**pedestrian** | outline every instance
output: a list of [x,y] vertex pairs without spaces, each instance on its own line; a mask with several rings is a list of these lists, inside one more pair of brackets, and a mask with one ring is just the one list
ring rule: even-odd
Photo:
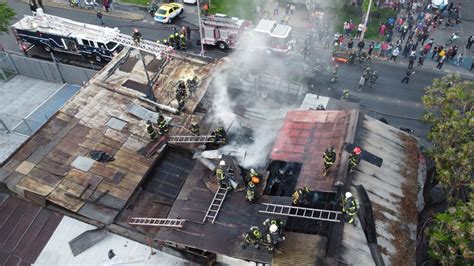
[[278,0],[275,0],[274,8],[274,12],[273,14],[274,16],[278,16],[279,15],[278,10],[279,12],[279,5]]
[[33,14],[35,14],[37,10],[37,6],[35,2],[32,0],[30,0],[29,4],[30,8],[30,10],[31,10]]
[[469,49],[470,49],[472,45],[474,42],[474,36],[472,35],[468,37],[467,42],[466,48]]
[[43,1],[41,0],[39,0],[37,1],[40,8],[44,10]]
[[372,52],[373,52],[375,46],[373,41],[372,43],[371,41],[371,43],[368,48],[368,55],[371,56],[372,56]]
[[440,49],[442,50],[438,53],[438,57],[436,61],[439,62],[441,58],[446,57],[446,53],[447,53],[445,49]]
[[189,43],[191,40],[191,30],[190,26],[186,26],[186,36],[188,40]]
[[472,60],[471,67],[470,66],[470,71],[472,71],[474,67],[474,60]]
[[413,67],[415,60],[413,57],[410,57],[408,67],[408,68],[410,71]]
[[364,32],[364,24],[361,22],[358,26],[356,37],[356,38],[360,38],[362,33],[363,30]]
[[284,15],[287,16],[289,15],[290,11],[290,5],[288,2],[285,8],[285,12]]
[[405,83],[408,84],[409,82],[410,76],[414,74],[415,72],[410,71],[412,70],[407,70],[405,76],[402,80],[401,83]]
[[101,11],[99,10],[97,10],[97,14],[96,14],[98,21],[100,25],[104,25],[105,24],[103,20],[103,15]]
[[383,42],[381,45],[381,48],[380,57],[385,57],[386,55],[386,53],[388,49],[388,44],[387,42]]
[[420,58],[419,56],[417,67],[419,67],[423,66],[425,57],[426,57],[426,53],[422,52],[420,55]]
[[402,54],[405,59],[408,57],[410,50],[411,52],[412,46],[413,44],[410,42],[408,42],[405,46],[403,50],[403,53]]
[[437,45],[435,45],[432,51],[432,55],[431,58],[434,59],[434,58],[438,53],[439,52],[438,49],[439,49]]
[[386,26],[384,23],[380,23],[379,31],[379,35],[382,36],[386,35],[385,34]]
[[294,14],[296,7],[294,3],[291,3],[290,6],[290,14],[293,15],[294,15]]
[[390,59],[390,60],[394,60],[392,61],[396,62],[396,60],[400,52],[399,47],[396,47],[392,52]]
[[454,64],[455,66],[459,67],[462,62],[463,64],[464,57],[463,53],[460,53],[456,58]]
[[374,46],[374,56],[378,57],[377,56],[380,52],[381,46],[380,42],[376,42]]
[[446,58],[446,55],[445,55],[441,57],[440,58],[436,67],[439,69],[441,69],[443,65]]
[[362,51],[365,46],[365,42],[362,40],[360,40],[358,44],[358,49],[359,49],[358,54],[360,57],[360,55]]
[[352,53],[354,43],[353,38],[351,38],[347,45],[348,51],[348,53]]
[[358,85],[359,83],[358,91],[361,91],[365,84],[366,80],[366,79],[364,75],[361,75],[360,79]]
[[103,0],[103,6],[106,12],[110,11],[109,10],[110,5],[109,4],[109,0]]

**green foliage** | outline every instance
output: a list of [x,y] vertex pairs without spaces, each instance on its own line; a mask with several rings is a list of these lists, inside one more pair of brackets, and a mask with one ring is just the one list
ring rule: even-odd
[[[474,159],[474,118],[473,114],[474,102],[474,81],[463,81],[457,76],[448,76],[441,79],[435,79],[431,87],[426,88],[425,95],[422,99],[427,110],[423,117],[424,121],[432,126],[428,139],[433,143],[428,152],[430,157],[434,160],[438,179],[448,190],[448,207],[447,211],[436,215],[429,231],[430,240],[429,245],[430,249],[429,253],[431,257],[438,260],[444,265],[465,265],[474,259],[471,240],[474,235],[473,223],[474,203],[474,196],[471,192],[474,187],[474,182],[472,178],[472,163]],[[463,193],[470,193],[469,199],[462,198]]]
[[208,10],[212,13],[220,13],[241,18],[244,19],[251,20],[255,19],[256,11],[256,4],[257,4],[255,0],[231,0],[233,1],[225,0],[212,0]]
[[[367,12],[370,1],[371,0],[364,0],[363,4],[362,5],[362,10],[365,12],[363,13]],[[378,9],[375,5],[376,0],[372,0],[371,13],[378,10]]]
[[474,119],[473,113],[474,101],[474,83],[470,81],[466,81],[462,82],[458,76],[449,76],[442,79],[438,79],[434,80],[433,85],[427,88],[425,94],[422,99],[427,111],[424,115],[423,120],[432,126],[428,139],[432,142],[432,146],[428,151],[435,164],[439,181],[449,189],[448,198],[456,200],[460,194],[461,190],[472,181],[471,177],[473,169],[474,153],[474,143],[473,139]]
[[8,6],[7,2],[0,2],[0,34],[1,36],[4,32],[8,32],[8,31],[10,24],[10,20],[17,14]]
[[471,237],[474,233],[473,223],[474,205],[474,197],[471,196],[470,202],[464,203],[458,203],[455,207],[451,207],[445,212],[437,214],[429,231],[430,238],[429,245],[430,248],[429,255],[433,258],[439,261],[444,265],[467,265],[468,262],[474,260],[474,253],[472,249]]

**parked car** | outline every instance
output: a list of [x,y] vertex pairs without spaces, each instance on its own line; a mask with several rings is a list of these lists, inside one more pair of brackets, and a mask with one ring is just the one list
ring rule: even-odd
[[160,7],[155,14],[154,19],[155,21],[163,23],[171,23],[173,19],[180,15],[183,11],[183,5],[181,4],[174,3],[170,3],[168,4],[164,4],[160,6]]
[[197,0],[183,0],[183,3],[188,4],[197,4]]

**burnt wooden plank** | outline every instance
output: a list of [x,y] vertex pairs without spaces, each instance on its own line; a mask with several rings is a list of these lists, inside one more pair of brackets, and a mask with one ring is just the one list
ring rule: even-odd
[[15,209],[13,213],[9,216],[7,220],[0,229],[0,245],[4,245],[8,238],[8,236],[12,231],[15,227],[18,222],[24,214],[26,210],[27,204],[26,202],[22,201],[20,201],[18,205]]
[[35,220],[28,229],[19,244],[14,248],[13,254],[19,257],[25,257],[32,246],[36,246],[36,240],[41,231],[45,225],[49,217],[52,213],[51,211],[43,208],[42,207],[41,211]]
[[40,180],[46,184],[47,184],[53,187],[59,183],[62,178],[61,176],[57,176],[49,172],[44,170],[37,167],[36,167],[32,169],[28,175],[38,180]]
[[13,213],[16,209],[20,203],[20,200],[16,199],[12,197],[8,197],[10,198],[0,207],[0,228],[2,228],[5,223],[8,219]]
[[46,157],[46,158],[58,163],[65,165],[67,165],[71,163],[74,159],[72,156],[55,148],[56,149],[51,150]]
[[89,170],[90,173],[97,174],[97,175],[111,179],[113,178],[118,171],[116,168],[112,167],[109,166],[104,163],[95,163]]
[[71,168],[72,167],[63,163],[65,162],[57,162],[47,158],[44,158],[36,167],[40,169],[44,170],[56,176],[63,176],[67,175],[67,174]]
[[8,259],[10,255],[9,253],[5,252],[0,250],[0,265],[5,265],[5,264]]
[[27,263],[33,264],[36,260],[40,254],[43,249],[46,245],[64,216],[54,212],[51,212],[45,225],[34,242],[34,245],[31,245],[27,253],[23,258]]
[[42,208],[33,204],[29,204],[23,216],[17,221],[17,225],[15,227],[10,233],[7,240],[4,244],[2,248],[3,251],[11,252],[17,245],[20,241],[27,230],[34,221],[37,216],[40,212]]
[[18,257],[11,255],[10,255],[4,265],[5,266],[17,266],[19,264],[20,260]]

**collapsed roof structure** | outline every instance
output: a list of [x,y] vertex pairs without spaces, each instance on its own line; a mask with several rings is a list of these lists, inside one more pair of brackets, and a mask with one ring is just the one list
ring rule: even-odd
[[[0,174],[0,182],[23,198],[93,224],[104,225],[111,231],[146,244],[148,239],[155,239],[152,245],[200,262],[231,259],[279,265],[328,263],[395,264],[393,258],[397,256],[408,258],[413,255],[401,244],[412,245],[414,228],[410,222],[407,228],[402,226],[413,213],[405,214],[405,210],[413,210],[416,197],[411,189],[417,178],[418,164],[413,165],[412,158],[419,155],[414,138],[388,125],[360,113],[357,105],[307,94],[301,86],[272,77],[235,74],[225,86],[235,93],[252,101],[255,92],[272,103],[273,109],[260,109],[242,104],[230,107],[240,126],[232,131],[233,124],[226,125],[231,143],[207,158],[199,144],[185,143],[166,144],[164,139],[151,142],[144,128],[146,120],[156,121],[159,114],[164,115],[170,126],[169,136],[190,135],[191,122],[201,122],[202,134],[223,122],[212,118],[209,91],[226,89],[212,83],[230,66],[225,60],[206,62],[190,57],[159,60],[147,55],[143,63],[129,51],[122,51],[69,101],[3,165]],[[243,133],[244,129],[255,130],[261,125],[270,126],[275,138],[263,132],[270,146],[258,169],[264,176],[256,188],[262,196],[256,204],[245,202],[245,191],[237,189],[223,198],[213,219],[206,219],[218,192],[213,170],[219,159],[233,164],[244,174],[252,165],[247,154],[253,151],[233,152],[232,148],[246,145],[231,139],[243,139],[248,142],[251,135]],[[252,226],[259,226],[270,216],[285,221],[286,239],[278,252],[241,247],[242,235]],[[341,193],[351,190],[356,195],[361,207],[358,226],[344,225],[339,214]],[[176,114],[175,88],[178,80],[199,80],[189,93],[183,114]],[[305,210],[313,213],[309,216],[298,213],[299,207],[293,205],[291,196],[294,189],[308,187],[313,198]],[[354,142],[371,156],[364,158],[354,174],[347,175],[348,151]],[[131,218],[179,219],[177,226],[153,226],[130,224]],[[332,171],[323,177],[322,155],[329,146],[336,147],[337,159]],[[102,162],[91,159],[91,151],[102,151],[114,157],[114,161]],[[295,105],[283,109],[276,96],[294,99]],[[157,102],[143,96],[151,94],[145,70],[153,82],[152,93]],[[326,212],[336,213],[336,218],[323,217]],[[288,212],[268,207],[287,206]],[[314,110],[322,102],[328,110]],[[411,160],[399,160],[408,156]]]

